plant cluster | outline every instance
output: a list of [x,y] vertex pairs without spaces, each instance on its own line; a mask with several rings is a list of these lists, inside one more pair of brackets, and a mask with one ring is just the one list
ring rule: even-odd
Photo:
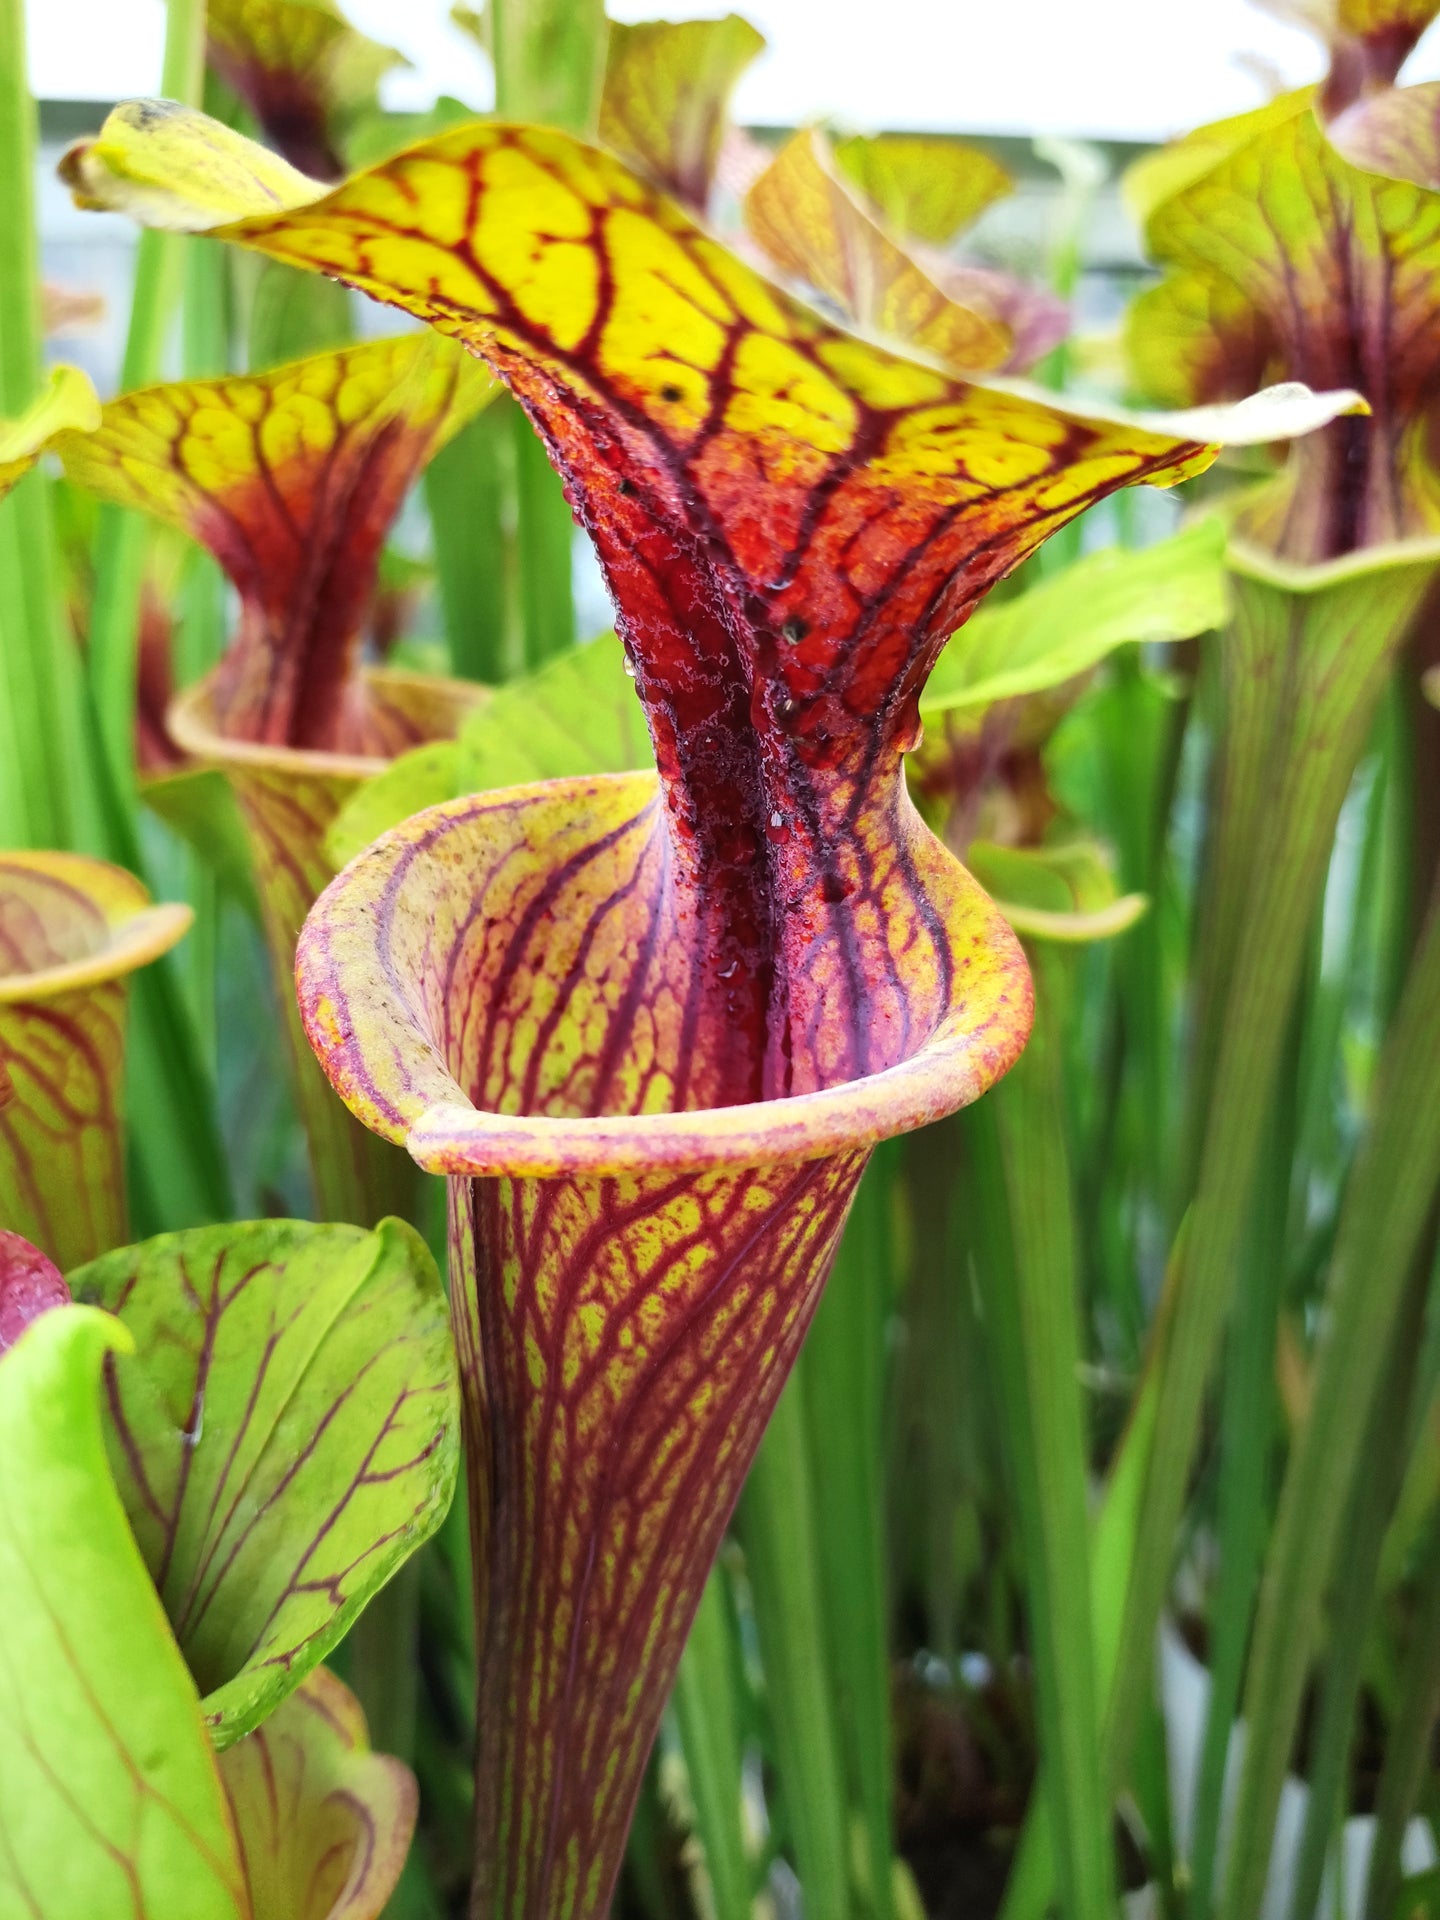
[[[744,19],[608,24],[599,0],[501,0],[453,15],[494,63],[497,112],[384,113],[376,86],[397,60],[324,0],[169,0],[164,98],[122,103],[59,163],[75,201],[140,225],[121,391],[42,361],[44,327],[91,311],[40,283],[21,0],[0,0],[0,1780],[0,1920],[600,1920],[910,1920],[925,1913],[1106,1920],[1124,1899],[1191,1920],[1428,1912],[1440,1901],[1434,1732],[1440,1715],[1440,718],[1428,704],[1440,675],[1440,87],[1399,83],[1436,0],[1306,0],[1326,79],[1137,159],[1123,187],[1154,268],[1107,349],[1072,319],[1098,166],[1068,149],[1045,259],[999,258],[985,215],[1015,184],[995,156],[957,140],[808,127],[763,142],[731,123],[731,94],[764,41]],[[613,604],[613,629],[581,630],[577,522]]]

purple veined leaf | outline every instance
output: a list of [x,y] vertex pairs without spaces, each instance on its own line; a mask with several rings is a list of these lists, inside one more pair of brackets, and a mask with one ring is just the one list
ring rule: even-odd
[[1320,96],[1327,117],[1343,112],[1355,102],[1393,88],[1402,67],[1440,8],[1435,0],[1255,0],[1264,9],[1313,32],[1325,48],[1331,62]]
[[742,73],[765,48],[765,38],[743,17],[733,13],[718,19],[610,24],[599,123],[599,140],[654,184],[702,216],[709,204],[726,127],[730,97]]
[[334,0],[208,0],[206,26],[211,69],[248,105],[269,140],[291,165],[317,178],[336,178],[345,171],[335,145],[341,122],[357,108],[374,100],[378,81],[388,70],[407,64],[400,52],[369,39],[349,23]]
[[192,922],[189,907],[153,904],[142,884],[126,871],[79,854],[15,852],[0,854],[0,1045],[12,1096],[0,1105],[0,1226],[36,1243],[64,1271],[126,1239],[123,1122],[127,976],[176,944]]
[[0,1355],[12,1347],[35,1318],[51,1308],[70,1303],[71,1296],[63,1277],[52,1262],[19,1234],[0,1229]]
[[69,1276],[77,1301],[105,1307],[123,1322],[138,1352],[107,1369],[108,1444],[120,1495],[181,1647],[203,1693],[205,1717],[217,1746],[227,1747],[260,1722],[338,1642],[367,1601],[442,1520],[453,1494],[459,1450],[457,1387],[445,1299],[433,1261],[414,1230],[392,1219],[373,1231],[272,1220],[177,1233],[106,1256]]
[[232,1809],[254,1920],[379,1920],[403,1869],[416,1819],[418,1790],[409,1769],[393,1758],[371,1752],[364,1715],[354,1695],[324,1666],[315,1668],[257,1730],[219,1756],[219,1772]]
[[1440,331],[1431,323],[1440,293],[1440,193],[1359,170],[1326,137],[1309,90],[1283,96],[1262,110],[1207,127],[1137,164],[1125,183],[1132,207],[1144,220],[1147,246],[1165,269],[1163,280],[1132,303],[1126,340],[1136,386],[1157,402],[1184,404],[1235,397],[1259,379],[1289,378],[1322,383],[1337,375],[1365,394],[1371,418],[1339,420],[1291,446],[1276,477],[1251,491],[1235,520],[1240,537],[1288,562],[1312,563],[1440,531],[1440,482],[1433,430]]

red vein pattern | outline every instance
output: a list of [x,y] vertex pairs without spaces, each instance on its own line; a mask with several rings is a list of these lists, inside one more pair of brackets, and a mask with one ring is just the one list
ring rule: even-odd
[[646,1751],[729,1509],[813,1310],[860,1170],[874,1141],[955,1109],[1006,1071],[1028,1034],[1031,1000],[1024,957],[992,904],[919,822],[904,791],[901,756],[916,740],[918,694],[940,647],[992,582],[1093,499],[1137,480],[1167,484],[1208,463],[1215,449],[1139,426],[1072,419],[1024,397],[979,388],[841,333],[765,283],[616,162],[559,134],[485,123],[438,137],[288,213],[224,228],[226,236],[405,306],[484,354],[528,409],[600,554],[657,752],[659,775],[563,781],[433,808],[383,838],[326,890],[300,938],[296,976],[309,1040],[353,1113],[452,1181],[453,1299],[465,1386],[483,1644],[477,1818],[476,1920],[596,1920],[606,1909]]
[[419,469],[491,398],[495,387],[483,369],[449,342],[413,333],[316,355],[254,375],[162,385],[124,394],[104,406],[98,431],[63,435],[59,447],[69,478],[104,497],[164,519],[209,547],[236,587],[240,605],[237,631],[214,678],[213,699],[218,728],[227,738],[372,756],[394,751],[392,718],[371,708],[360,660],[384,540]]
[[350,1227],[267,1221],[172,1235],[110,1255],[71,1276],[76,1299],[114,1313],[131,1332],[141,1359],[107,1365],[107,1443],[120,1496],[188,1664],[205,1695],[204,1710],[217,1744],[225,1747],[257,1723],[340,1638],[374,1592],[439,1523],[451,1500],[458,1456],[458,1401],[444,1296],[432,1264],[413,1230],[389,1220],[373,1235]]
[[802,1097],[734,1108],[710,1104],[723,1075],[725,1005],[688,944],[683,901],[666,891],[670,840],[653,774],[562,782],[451,803],[408,822],[346,869],[307,923],[297,962],[302,1007],[321,1058],[352,1108],[451,1180],[452,1298],[465,1392],[482,1644],[476,1915],[597,1916],[604,1913],[644,1761],[695,1604],[741,1482],[815,1305],[870,1144],[972,1097],[1010,1064],[1028,1029],[1031,993],[1022,955],[987,900],[908,809],[898,817],[891,886],[876,902],[904,964],[890,1009],[901,1028],[872,1040],[904,1051],[888,1070]]
[[122,1114],[128,972],[172,946],[189,924],[188,910],[151,907],[143,886],[126,872],[80,856],[8,854],[0,856],[0,1055],[5,1062],[13,1097],[0,1105],[0,1227],[32,1241],[64,1271],[126,1239]]
[[214,724],[209,683],[171,708],[171,732],[193,758],[224,769],[235,793],[247,831],[266,938],[285,1020],[297,1102],[305,1130],[319,1218],[370,1226],[390,1214],[407,1216],[415,1203],[415,1166],[356,1122],[336,1100],[317,1065],[300,1025],[293,987],[293,955],[303,919],[336,870],[325,853],[326,832],[358,785],[380,772],[389,757],[423,741],[452,737],[465,713],[483,697],[481,690],[464,683],[392,672],[366,674],[366,706],[374,755],[363,757],[255,746],[230,741]]
[[219,1770],[233,1810],[254,1920],[378,1920],[403,1868],[416,1817],[417,1793],[413,1776],[397,1759],[371,1753],[364,1714],[351,1692],[324,1667],[317,1668],[263,1726],[221,1757]]
[[1166,277],[1135,300],[1127,317],[1127,345],[1137,387],[1160,405],[1236,398],[1265,378],[1351,386],[1366,395],[1372,417],[1339,419],[1291,445],[1281,475],[1252,495],[1239,524],[1246,536],[1293,562],[1315,563],[1366,546],[1440,531],[1440,465],[1436,459],[1435,396],[1440,370],[1440,332],[1435,323],[1440,286],[1440,193],[1361,171],[1336,151],[1315,113],[1309,90],[1280,98],[1264,109],[1193,133],[1136,168],[1136,199],[1146,199],[1145,239]]

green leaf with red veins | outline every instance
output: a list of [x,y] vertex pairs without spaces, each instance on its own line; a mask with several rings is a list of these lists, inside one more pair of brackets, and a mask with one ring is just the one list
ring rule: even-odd
[[413,479],[428,459],[488,401],[495,387],[483,368],[454,344],[431,335],[413,334],[325,353],[256,375],[169,384],[128,393],[107,404],[96,433],[61,437],[59,448],[69,478],[108,499],[155,515],[205,544],[225,568],[241,597],[240,629],[215,682],[215,719],[230,738],[359,754],[391,753],[399,743],[366,688],[358,661],[383,541]]
[[112,1318],[88,1308],[62,1307],[42,1314],[0,1360],[0,1651],[0,1912],[30,1920],[96,1920],[113,1915],[251,1920],[226,1799],[216,1772],[195,1689],[133,1538],[107,1462],[101,1423],[102,1369],[107,1356],[126,1356],[131,1338]]
[[765,47],[764,37],[742,17],[733,13],[716,20],[649,21],[633,25],[611,22],[599,125],[599,140],[655,185],[702,215],[708,205],[732,93],[742,73]]
[[414,1778],[400,1761],[370,1752],[365,1716],[351,1692],[325,1667],[316,1668],[257,1730],[219,1756],[220,1774],[233,1812],[255,1920],[378,1920],[403,1868],[416,1818],[417,1796]]
[[1287,559],[1309,562],[1440,529],[1440,474],[1435,463],[1435,392],[1440,374],[1440,193],[1358,171],[1334,149],[1315,117],[1311,94],[1301,92],[1243,119],[1200,131],[1140,170],[1133,201],[1147,210],[1146,239],[1167,277],[1132,305],[1128,345],[1136,380],[1150,396],[1174,405],[1237,396],[1267,377],[1352,385],[1367,396],[1374,419],[1340,421],[1294,446],[1280,476],[1254,496],[1238,523],[1246,537]]
[[187,1661],[205,1695],[204,1711],[217,1746],[227,1746],[260,1722],[336,1644],[372,1595],[440,1523],[452,1498],[459,1446],[456,1379],[445,1300],[433,1262],[414,1230],[392,1219],[370,1234],[351,1227],[270,1221],[173,1234],[111,1255],[69,1276],[77,1300],[108,1308],[125,1324],[141,1358],[117,1360],[107,1376],[110,1455],[125,1508]]
[[938,141],[851,140],[841,144],[851,157],[847,168],[827,136],[814,130],[794,135],[744,197],[746,225],[770,259],[786,273],[825,294],[855,326],[929,353],[955,369],[1019,371],[1062,340],[1069,324],[1068,309],[1053,294],[995,270],[961,265],[927,236],[951,233],[1011,183],[994,162],[955,144]]
[[870,209],[849,180],[836,167],[827,137],[813,128],[793,135],[746,195],[744,209],[747,228],[769,259],[783,272],[829,298],[857,327],[930,354],[948,366],[973,372],[996,369],[1008,363],[1013,343],[1010,331],[990,314],[952,300]]
[[293,166],[320,179],[335,178],[345,170],[334,145],[337,122],[372,99],[382,74],[406,62],[402,55],[358,32],[330,0],[208,0],[206,19],[209,64],[251,110],[270,141]]

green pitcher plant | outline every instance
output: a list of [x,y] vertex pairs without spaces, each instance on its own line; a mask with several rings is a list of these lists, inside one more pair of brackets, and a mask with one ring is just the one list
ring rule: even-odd
[[92,431],[61,434],[54,442],[70,479],[105,498],[152,514],[208,546],[225,569],[240,598],[235,639],[212,674],[177,698],[169,717],[170,736],[194,766],[222,769],[238,801],[249,838],[258,899],[291,1039],[297,1099],[306,1130],[319,1214],[364,1224],[412,1205],[413,1168],[351,1122],[330,1096],[295,1022],[290,976],[294,944],[306,911],[334,871],[324,854],[324,835],[343,800],[405,746],[449,734],[483,693],[471,684],[367,665],[362,653],[382,542],[418,470],[490,397],[494,386],[481,366],[448,341],[419,334],[359,344],[249,376],[145,388],[107,403]]
[[0,1427],[7,1464],[0,1535],[6,1604],[0,1626],[0,1798],[5,1806],[0,1899],[59,1920],[137,1909],[209,1920],[377,1920],[402,1870],[416,1814],[416,1784],[401,1763],[369,1752],[364,1717],[350,1692],[321,1663],[370,1597],[443,1519],[458,1469],[458,1397],[444,1298],[432,1260],[410,1228],[391,1220],[374,1232],[268,1220],[165,1236],[61,1273],[20,1235],[0,1231]]
[[[1111,1758],[1118,1779],[1125,1774],[1144,1696],[1211,1365],[1241,1274],[1285,1038],[1326,877],[1337,820],[1380,702],[1440,561],[1440,502],[1434,465],[1435,275],[1440,262],[1440,196],[1421,180],[1386,177],[1343,131],[1372,112],[1396,118],[1411,91],[1390,84],[1436,7],[1342,1],[1301,11],[1325,33],[1333,61],[1328,81],[1186,136],[1132,169],[1126,192],[1164,277],[1135,301],[1128,318],[1128,357],[1139,390],[1159,404],[1217,403],[1271,377],[1353,385],[1367,396],[1370,417],[1338,419],[1285,451],[1266,476],[1227,497],[1233,618],[1215,649],[1220,715],[1191,1021],[1189,1111],[1178,1198],[1184,1216],[1156,1338],[1160,1383],[1111,1712]],[[1282,1761],[1240,1796],[1235,1911],[1258,1899],[1265,1860],[1255,1838],[1270,1831],[1281,1785]],[[1299,1649],[1311,1623],[1262,1611],[1257,1662],[1284,1643]],[[1228,1725],[1238,1700],[1219,1689],[1210,1710]],[[1202,1824],[1218,1820],[1218,1772]]]
[[1226,415],[1086,419],[1023,391],[982,387],[839,330],[767,283],[616,160],[561,133],[489,122],[454,129],[326,191],[287,175],[275,196],[244,186],[247,167],[276,183],[275,162],[202,118],[148,103],[124,107],[67,164],[83,195],[314,267],[423,316],[481,353],[527,407],[600,554],[658,771],[554,781],[447,802],[404,823],[349,865],[312,911],[296,959],[301,1016],[331,1082],[364,1122],[449,1179],[454,1307],[468,1408],[481,1658],[474,1913],[595,1916],[605,1911],[654,1728],[725,1520],[814,1308],[858,1177],[873,1143],[972,1101],[1014,1061],[1030,1024],[1029,972],[1004,918],[913,812],[901,770],[934,657],[991,584],[1090,502],[1130,482],[1170,484],[1210,464],[1222,440],[1289,436],[1356,406],[1355,395],[1290,388]]

